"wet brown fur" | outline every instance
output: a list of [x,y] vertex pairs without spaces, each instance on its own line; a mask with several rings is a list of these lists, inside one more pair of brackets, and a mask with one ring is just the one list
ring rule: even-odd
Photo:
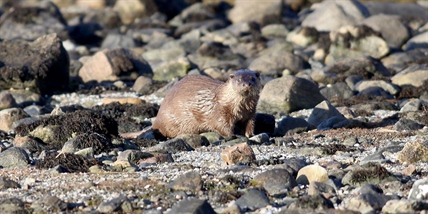
[[166,137],[173,138],[181,134],[196,134],[209,131],[214,131],[225,137],[236,135],[244,135],[248,137],[253,136],[254,123],[257,104],[261,87],[258,73],[248,70],[240,70],[230,75],[229,79],[225,82],[218,81],[202,75],[191,75],[184,78],[173,87],[165,98],[158,112],[156,119],[153,124],[152,129],[157,130]]

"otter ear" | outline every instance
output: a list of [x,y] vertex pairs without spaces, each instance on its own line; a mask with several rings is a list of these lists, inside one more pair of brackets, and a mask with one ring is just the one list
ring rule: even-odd
[[232,79],[236,76],[234,74],[230,74],[229,77],[231,79]]

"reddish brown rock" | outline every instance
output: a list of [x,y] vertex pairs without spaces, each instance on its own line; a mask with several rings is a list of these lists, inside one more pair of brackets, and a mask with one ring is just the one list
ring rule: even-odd
[[256,159],[254,152],[250,146],[246,143],[241,143],[224,149],[222,152],[221,156],[226,165],[231,165],[235,164],[239,162],[244,163],[249,163],[255,161]]

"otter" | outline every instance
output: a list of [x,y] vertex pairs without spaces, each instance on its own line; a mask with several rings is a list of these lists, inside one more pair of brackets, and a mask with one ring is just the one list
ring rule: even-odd
[[197,134],[210,131],[214,131],[225,137],[229,137],[233,135],[244,135],[251,138],[254,129],[256,108],[261,88],[260,77],[258,73],[247,69],[243,69],[230,74],[228,80],[224,82],[201,75],[190,75],[185,77],[172,87],[162,103],[154,122],[153,121],[152,129],[159,132],[166,137],[173,138],[182,134]]

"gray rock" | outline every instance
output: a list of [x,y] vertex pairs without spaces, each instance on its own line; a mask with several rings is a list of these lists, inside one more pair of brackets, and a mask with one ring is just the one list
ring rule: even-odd
[[328,54],[325,58],[325,63],[330,64],[338,60],[349,58],[357,57],[370,56],[374,58],[379,59],[385,56],[390,52],[390,48],[384,39],[377,35],[378,33],[363,24],[362,26],[357,26],[345,27],[342,29],[337,30],[339,31],[330,32],[330,36],[331,44],[328,50]]
[[375,97],[382,97],[388,99],[392,99],[395,97],[389,93],[381,87],[375,86],[371,87],[369,87],[364,89],[357,94],[357,96]]
[[179,190],[186,191],[190,191],[196,193],[202,189],[203,183],[201,175],[197,172],[187,172],[171,182],[168,186],[168,188],[179,191]]
[[322,210],[331,209],[335,207],[331,201],[320,194],[315,194],[317,195],[308,195],[300,197],[294,202],[288,205],[287,208],[291,210],[294,209],[308,209],[320,211]]
[[269,195],[274,196],[282,195],[286,193],[297,185],[295,178],[290,174],[287,170],[278,168],[279,169],[276,169],[268,170],[259,174],[253,178],[252,182],[256,183],[255,184],[263,186],[263,188],[267,191]]
[[246,21],[254,21],[262,25],[265,25],[271,23],[276,23],[281,21],[282,15],[282,1],[278,0],[268,1],[263,4],[259,4],[259,2],[253,1],[240,0],[236,0],[234,6],[228,14],[228,18],[234,23],[238,23]]
[[185,57],[181,57],[174,60],[162,63],[155,66],[154,65],[153,72],[154,74],[153,79],[155,80],[162,81],[166,80],[168,81],[174,79],[172,78],[180,77],[184,77],[188,72],[191,68],[191,64],[189,60]]
[[413,185],[409,193],[408,198],[410,200],[427,200],[428,198],[428,193],[426,190],[428,187],[428,179],[419,179],[413,183]]
[[154,155],[150,153],[139,151],[141,150],[134,150],[128,149],[118,154],[117,160],[129,161],[130,162],[134,164],[136,164],[142,159],[146,159],[152,157],[154,157]]
[[[182,26],[184,24],[190,22],[194,22],[207,20],[215,18],[215,14],[209,6],[209,5],[198,2],[198,3],[193,4],[186,8],[179,14],[169,21],[169,25],[176,27]],[[194,16],[198,16],[201,17],[197,20],[195,20]]]
[[97,211],[101,212],[102,213],[109,213],[117,211],[124,212],[132,212],[133,209],[132,204],[126,196],[122,195],[120,195],[120,196],[109,201],[104,202],[99,205],[97,209]]
[[180,214],[190,214],[188,213],[197,214],[214,214],[216,213],[213,209],[211,205],[205,200],[204,200],[193,198],[189,199],[186,199],[174,204],[171,209],[169,213]]
[[[107,151],[107,147],[108,148],[112,145],[110,140],[105,136],[97,133],[92,133],[88,131],[88,132],[83,134],[79,134],[69,140],[65,142],[61,150],[61,152],[66,153],[74,153],[80,150],[87,148],[92,147],[93,150],[95,154],[99,154],[102,152]],[[47,140],[44,142],[48,142],[51,140]]]
[[366,25],[373,29],[381,34],[381,35],[386,41],[390,47],[399,49],[404,42],[409,38],[409,33],[405,25],[401,21],[399,16],[380,14],[378,15],[373,15],[362,21],[362,24]]
[[0,166],[4,167],[5,168],[26,167],[30,162],[28,155],[24,149],[13,147],[10,148],[0,153]]
[[260,95],[259,102],[257,108],[259,112],[263,112],[271,114],[283,113],[287,113],[298,110],[312,108],[325,99],[319,92],[318,88],[315,84],[308,80],[302,78],[298,78],[293,76],[284,76],[284,77],[275,79],[268,82],[264,87]]
[[387,162],[387,160],[383,154],[379,152],[366,156],[364,159],[362,159],[360,163],[362,164],[371,163],[383,163]]
[[360,166],[356,167],[347,173],[345,175],[342,179],[342,184],[345,185],[362,186],[366,184],[378,184],[383,182],[392,181],[396,181],[397,179],[396,177],[391,174],[388,170],[381,166],[376,164],[370,163],[371,164],[367,164]]
[[13,127],[14,122],[21,120],[21,119],[30,117],[25,111],[20,108],[8,108],[10,109],[5,109],[0,111],[0,130],[7,132],[12,131],[14,127],[14,125]]
[[118,34],[108,34],[106,38],[103,41],[101,45],[101,49],[108,49],[127,48],[132,48],[136,47],[136,45],[134,40],[131,36]]
[[2,22],[0,25],[0,34],[2,39],[10,40],[21,39],[31,41],[50,33],[57,33],[61,38],[65,38],[67,34],[67,23],[60,11],[53,2],[40,2],[32,5],[21,5],[13,8],[13,10],[9,10],[2,15]]
[[286,40],[302,47],[308,47],[308,46],[317,42],[319,37],[319,33],[315,28],[311,27],[297,27],[291,32],[287,34],[287,36]]
[[262,191],[255,189],[247,189],[246,193],[236,200],[236,204],[240,209],[242,211],[252,211],[261,208],[263,208],[270,205],[269,199],[266,196]]
[[406,51],[419,48],[428,48],[428,31],[417,35],[408,40],[406,44],[405,45],[405,49]]
[[292,158],[288,158],[283,161],[283,164],[277,166],[286,169],[291,174],[296,177],[299,170],[309,164],[304,160],[302,159]]
[[21,41],[23,40],[6,41],[0,42],[0,61],[2,65],[0,68],[0,89],[24,89],[43,94],[51,94],[59,90],[64,90],[68,88],[69,80],[69,58],[67,53],[63,47],[60,38],[55,34],[43,35],[32,42]]
[[355,89],[360,92],[368,88],[373,87],[379,87],[386,91],[387,92],[392,95],[396,95],[400,90],[400,88],[399,87],[395,85],[390,83],[383,80],[363,80],[365,81],[360,81],[360,82],[356,84]]
[[383,14],[392,15],[397,15],[404,18],[418,18],[423,20],[428,21],[428,16],[426,13],[426,8],[420,5],[412,3],[407,3],[401,2],[403,3],[398,4],[394,2],[367,2],[363,4],[367,7],[367,8],[371,15]]
[[417,211],[425,210],[428,209],[428,204],[426,201],[422,201],[408,200],[402,199],[400,200],[397,199],[393,200],[389,200],[382,208],[382,213],[398,214],[403,213],[417,213]]
[[397,155],[397,160],[402,163],[405,162],[409,163],[413,163],[421,161],[428,161],[428,141],[417,140],[415,141],[407,142],[404,147]]
[[425,126],[417,122],[409,119],[403,118],[401,118],[396,124],[395,122],[394,129],[398,131],[411,130],[416,130],[421,129]]
[[422,65],[417,65],[411,66],[403,70],[396,74],[392,77],[391,78],[392,83],[397,85],[400,86],[407,85],[411,85],[416,87],[420,87],[423,86],[424,82],[428,80],[428,65],[424,64]]
[[356,124],[358,123],[353,124],[354,121],[357,121],[355,120],[350,120],[346,119],[343,115],[339,115],[337,116],[333,116],[322,122],[316,127],[319,130],[328,130],[333,128],[338,129],[336,128],[351,127],[361,127]]
[[313,126],[317,126],[328,119],[335,116],[343,116],[338,110],[327,101],[322,101],[322,102],[315,106],[310,115],[308,119],[308,123]]
[[381,60],[384,65],[390,70],[395,72],[393,73],[396,73],[414,65],[418,65],[422,63],[427,63],[426,58],[427,60],[428,52],[428,48],[424,49],[420,48],[422,49],[414,49],[409,51],[401,52],[395,52],[385,57]]
[[349,86],[345,83],[344,82],[340,82],[332,85],[328,85],[320,90],[320,92],[327,100],[331,100],[332,98],[339,99],[347,99],[353,96],[353,92]]
[[326,66],[324,70],[327,72],[336,74],[340,77],[347,77],[351,75],[360,75],[365,79],[369,79],[373,76],[380,77],[391,76],[390,71],[381,63],[377,60],[371,57],[353,57],[345,59],[339,60],[333,63]]
[[285,38],[289,32],[285,25],[281,24],[271,24],[264,26],[261,30],[262,36],[265,37],[269,38],[272,37],[278,37]]
[[369,12],[367,10],[364,5],[357,1],[323,1],[322,3],[318,4],[314,11],[305,18],[302,23],[303,26],[313,27],[320,31],[333,31],[338,29],[343,26],[356,24],[360,21],[369,16]]
[[274,132],[276,136],[292,135],[293,134],[307,131],[309,128],[309,124],[305,119],[301,118],[285,117],[278,122],[277,127]]
[[5,90],[0,92],[0,110],[17,107],[17,104],[12,94]]
[[347,203],[346,208],[347,209],[354,211],[358,211],[362,213],[368,213],[373,212],[380,211],[389,199],[388,197],[383,194],[377,193],[365,193],[353,198]]
[[346,77],[345,81],[347,85],[348,85],[350,89],[354,90],[356,85],[361,81],[365,79],[360,75],[348,75],[350,76]]
[[148,92],[146,91],[149,91],[151,85],[152,86],[153,85],[153,81],[152,78],[147,77],[143,76],[139,76],[135,81],[132,87],[132,90],[140,94],[144,94]]
[[8,177],[0,177],[0,189],[4,191],[5,190],[11,188],[21,188],[21,186],[16,182],[7,178]]
[[[49,195],[47,195],[41,199],[39,203],[43,205],[43,207],[42,209],[53,211],[57,211],[57,212],[66,210],[68,207],[68,203],[62,200],[55,196]],[[41,209],[40,211],[42,211]]]
[[271,49],[267,49],[260,55],[251,62],[248,67],[251,70],[260,72],[267,75],[277,75],[282,73],[286,69],[296,73],[305,67],[305,63],[302,57],[295,55],[284,48],[280,49],[276,47],[272,47]]
[[178,138],[177,138],[162,142],[148,149],[151,151],[165,151],[173,153],[176,153],[182,151],[190,151],[194,150],[193,148],[182,139]]
[[170,47],[161,47],[157,49],[154,49],[146,51],[142,54],[143,58],[148,61],[151,66],[158,64],[160,62],[165,62],[177,59],[177,58],[184,57],[185,55],[185,49],[177,45],[176,46]]
[[326,183],[318,182],[314,181],[316,182],[311,182],[308,187],[308,195],[317,195],[323,193],[336,194],[336,192],[335,187],[330,185]]
[[420,99],[411,99],[409,100],[401,107],[400,112],[409,112],[416,111],[420,110],[420,109],[422,105],[422,103]]
[[188,144],[192,147],[194,148],[198,148],[202,146],[209,146],[210,143],[209,142],[207,138],[203,136],[195,134],[187,134],[185,135],[181,135],[176,137],[182,139]]

